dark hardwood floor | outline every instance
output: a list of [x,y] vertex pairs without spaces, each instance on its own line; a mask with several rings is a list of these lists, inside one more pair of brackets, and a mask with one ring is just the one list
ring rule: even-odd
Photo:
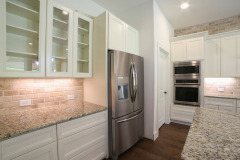
[[167,125],[166,124],[159,129],[159,137],[154,141],[145,138],[143,139],[127,151],[121,155],[120,154],[119,160],[181,160],[180,156],[187,136],[190,127],[188,126],[183,125],[174,123],[171,123]]

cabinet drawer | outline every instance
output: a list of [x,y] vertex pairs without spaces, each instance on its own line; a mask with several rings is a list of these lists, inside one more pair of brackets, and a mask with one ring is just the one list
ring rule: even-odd
[[104,123],[99,125],[83,131],[73,135],[60,140],[59,141],[58,145],[59,153],[59,160],[67,160],[71,159],[80,154],[99,143],[104,142],[107,140],[107,123]]
[[221,106],[230,107],[236,107],[236,99],[219,98],[214,98],[206,97],[204,99],[204,105],[216,105],[220,106],[221,104]]
[[57,142],[55,142],[53,143],[43,147],[30,152],[24,155],[18,157],[12,160],[58,160],[57,153]]
[[48,144],[52,143],[56,141],[56,127],[55,125],[50,127],[42,129],[26,134],[13,138],[10,139],[2,142],[1,153],[2,151],[2,160],[8,160],[13,159],[19,156],[27,153],[36,149],[44,146]]
[[226,106],[228,107],[224,106],[219,106],[219,110],[227,111],[236,112],[236,107],[232,107]]
[[101,160],[105,158],[106,158],[107,152],[107,143],[106,141],[104,142],[98,143],[98,144],[90,148],[84,152],[76,156],[69,160],[81,160],[79,159],[84,160]]
[[240,108],[240,100],[237,100],[237,107]]
[[67,122],[60,124],[57,125],[58,140],[72,135],[85,130],[103,123],[107,121],[107,112],[105,111],[98,113],[87,116],[77,119]]
[[209,105],[207,104],[203,106],[206,108],[218,110],[220,108],[216,105]]
[[237,108],[237,113],[240,113],[240,108]]

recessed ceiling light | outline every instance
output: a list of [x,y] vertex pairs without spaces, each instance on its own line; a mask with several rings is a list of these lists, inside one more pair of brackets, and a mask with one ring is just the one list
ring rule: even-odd
[[186,2],[181,4],[181,9],[187,9],[189,7],[189,3]]
[[63,14],[66,15],[69,13],[66,11],[62,11]]

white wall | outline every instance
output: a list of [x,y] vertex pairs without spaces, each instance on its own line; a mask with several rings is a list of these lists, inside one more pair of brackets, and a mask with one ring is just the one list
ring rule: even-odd
[[165,46],[165,47],[169,47],[169,37],[173,36],[173,29],[172,27],[160,9],[158,5],[155,0],[151,0],[153,1],[148,1],[140,5],[125,11],[118,13],[112,13],[121,19],[138,30],[139,30],[139,43],[140,49],[139,47],[140,56],[144,56],[144,86],[145,84],[144,91],[144,104],[144,135],[146,138],[153,139],[154,132],[157,132],[156,121],[157,117],[157,103],[156,94],[157,84],[155,79],[155,69],[157,69],[155,66],[155,56],[157,53],[157,43],[159,42]]
[[90,0],[53,0],[71,9],[80,11],[81,12],[89,15],[95,17],[99,15],[105,11],[105,9],[96,3]]
[[[158,134],[158,127],[157,112],[158,114],[157,94],[158,90],[159,90],[157,86],[157,71],[158,63],[157,65],[158,44],[166,51],[170,51],[170,37],[173,37],[174,35],[174,30],[171,25],[168,21],[163,13],[160,9],[156,1],[157,0],[153,0],[154,20],[154,52],[155,56],[154,57],[155,60],[154,65],[155,63],[154,71],[155,69],[154,78],[154,103],[154,129],[153,133],[154,133],[156,137]],[[171,95],[170,90],[168,92],[166,104],[168,108],[167,111],[171,110],[170,109],[170,98],[169,96]],[[170,80],[170,70],[168,70],[166,79]],[[167,88],[170,89],[169,85]],[[169,53],[169,57],[170,59],[170,55]],[[170,60],[169,58],[169,62],[170,64]]]

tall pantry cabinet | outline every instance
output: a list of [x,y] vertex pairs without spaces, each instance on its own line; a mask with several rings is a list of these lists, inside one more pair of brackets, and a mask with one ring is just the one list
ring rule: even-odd
[[46,0],[20,0],[0,0],[0,25],[1,23],[0,30],[0,61],[0,77],[43,77],[45,74],[45,33],[46,19],[45,21],[46,13]]
[[0,77],[27,77],[31,78],[36,77],[92,77],[92,31],[93,21],[92,19],[77,12],[67,8],[60,4],[52,0],[0,0]]

